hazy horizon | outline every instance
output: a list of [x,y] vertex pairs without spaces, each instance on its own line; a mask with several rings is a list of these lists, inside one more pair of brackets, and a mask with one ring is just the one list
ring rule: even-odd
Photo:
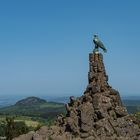
[[26,0],[22,1],[14,0],[12,1],[9,0],[5,1],[0,1],[0,17],[1,21],[0,32],[0,94],[6,96],[15,96],[13,95],[30,96],[34,95],[37,96],[41,95],[52,96],[59,96],[82,95],[88,83],[88,79],[87,78],[89,65],[88,58],[88,54],[91,53],[94,47],[92,40],[94,34],[98,34],[101,39],[104,43],[108,51],[104,56],[104,62],[108,76],[109,74],[109,84],[120,92],[121,96],[133,96],[133,94],[139,95],[140,91],[140,62],[139,64],[140,56],[140,14],[140,1],[125,0],[123,1],[120,0],[116,1],[109,0],[109,2],[93,0],[85,1],[81,0],[77,1],[72,0],[68,1],[61,0],[57,1],[52,0],[52,1],[39,0],[29,1]]

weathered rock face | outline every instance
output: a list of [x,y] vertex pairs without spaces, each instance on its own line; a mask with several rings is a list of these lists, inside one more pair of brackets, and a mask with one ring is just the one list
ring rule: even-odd
[[[103,61],[103,56],[99,53],[93,53],[89,55],[89,67],[90,65],[88,76],[89,83],[86,90],[82,96],[78,98],[70,97],[70,103],[66,104],[66,108],[67,112],[66,116],[59,116],[54,126],[49,127],[51,128],[46,127],[42,128],[34,134],[32,132],[32,139],[35,140],[51,139],[54,140],[140,140],[140,129],[137,123],[138,120],[133,116],[128,114],[126,109],[123,105],[120,98],[119,92],[112,88],[108,83],[108,77],[106,73]],[[31,140],[29,135],[29,139],[27,139],[27,134],[14,139],[17,140],[21,140],[24,136],[26,140]]]

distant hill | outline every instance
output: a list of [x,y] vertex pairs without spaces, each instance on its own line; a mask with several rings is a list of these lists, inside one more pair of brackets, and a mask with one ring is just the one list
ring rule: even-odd
[[14,105],[28,105],[39,104],[46,103],[46,100],[38,98],[39,97],[28,97],[26,98],[21,100],[15,103],[17,104]]
[[18,101],[15,105],[8,106],[6,107],[0,108],[0,115],[17,115],[33,117],[39,117],[48,119],[50,118],[54,118],[58,115],[62,113],[65,113],[65,108],[63,103],[51,102],[47,102],[46,100],[38,98],[39,97],[29,97]]

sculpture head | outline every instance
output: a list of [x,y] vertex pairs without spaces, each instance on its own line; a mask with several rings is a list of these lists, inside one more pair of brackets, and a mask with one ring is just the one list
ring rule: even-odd
[[96,35],[95,33],[94,37],[98,37],[97,33]]

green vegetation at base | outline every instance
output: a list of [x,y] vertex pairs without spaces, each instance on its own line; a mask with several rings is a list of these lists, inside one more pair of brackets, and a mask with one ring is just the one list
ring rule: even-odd
[[[19,135],[26,133],[30,131],[34,131],[38,130],[41,126],[46,125],[50,126],[51,125],[52,125],[54,121],[59,114],[65,114],[66,112],[64,105],[65,104],[53,102],[48,102],[41,100],[37,98],[31,97],[33,98],[27,98],[27,100],[23,100],[19,101],[14,105],[2,108],[0,108],[0,137],[4,136],[5,138],[6,136],[7,140],[11,140],[12,137],[16,137]],[[34,102],[36,103],[33,103]]]
[[5,120],[1,121],[0,124],[1,128],[0,126],[0,136],[6,137],[6,140],[10,140],[15,137],[28,132],[29,130],[30,132],[30,127],[27,126],[24,121],[16,121],[15,122],[14,117],[6,117]]
[[24,134],[30,131],[36,131],[41,127],[45,125],[48,125],[49,126],[53,124],[55,119],[45,119],[37,117],[20,116],[9,116],[11,115],[7,116],[1,115],[0,118],[0,137],[7,137],[7,140],[11,140],[12,137],[16,137],[22,134]]

